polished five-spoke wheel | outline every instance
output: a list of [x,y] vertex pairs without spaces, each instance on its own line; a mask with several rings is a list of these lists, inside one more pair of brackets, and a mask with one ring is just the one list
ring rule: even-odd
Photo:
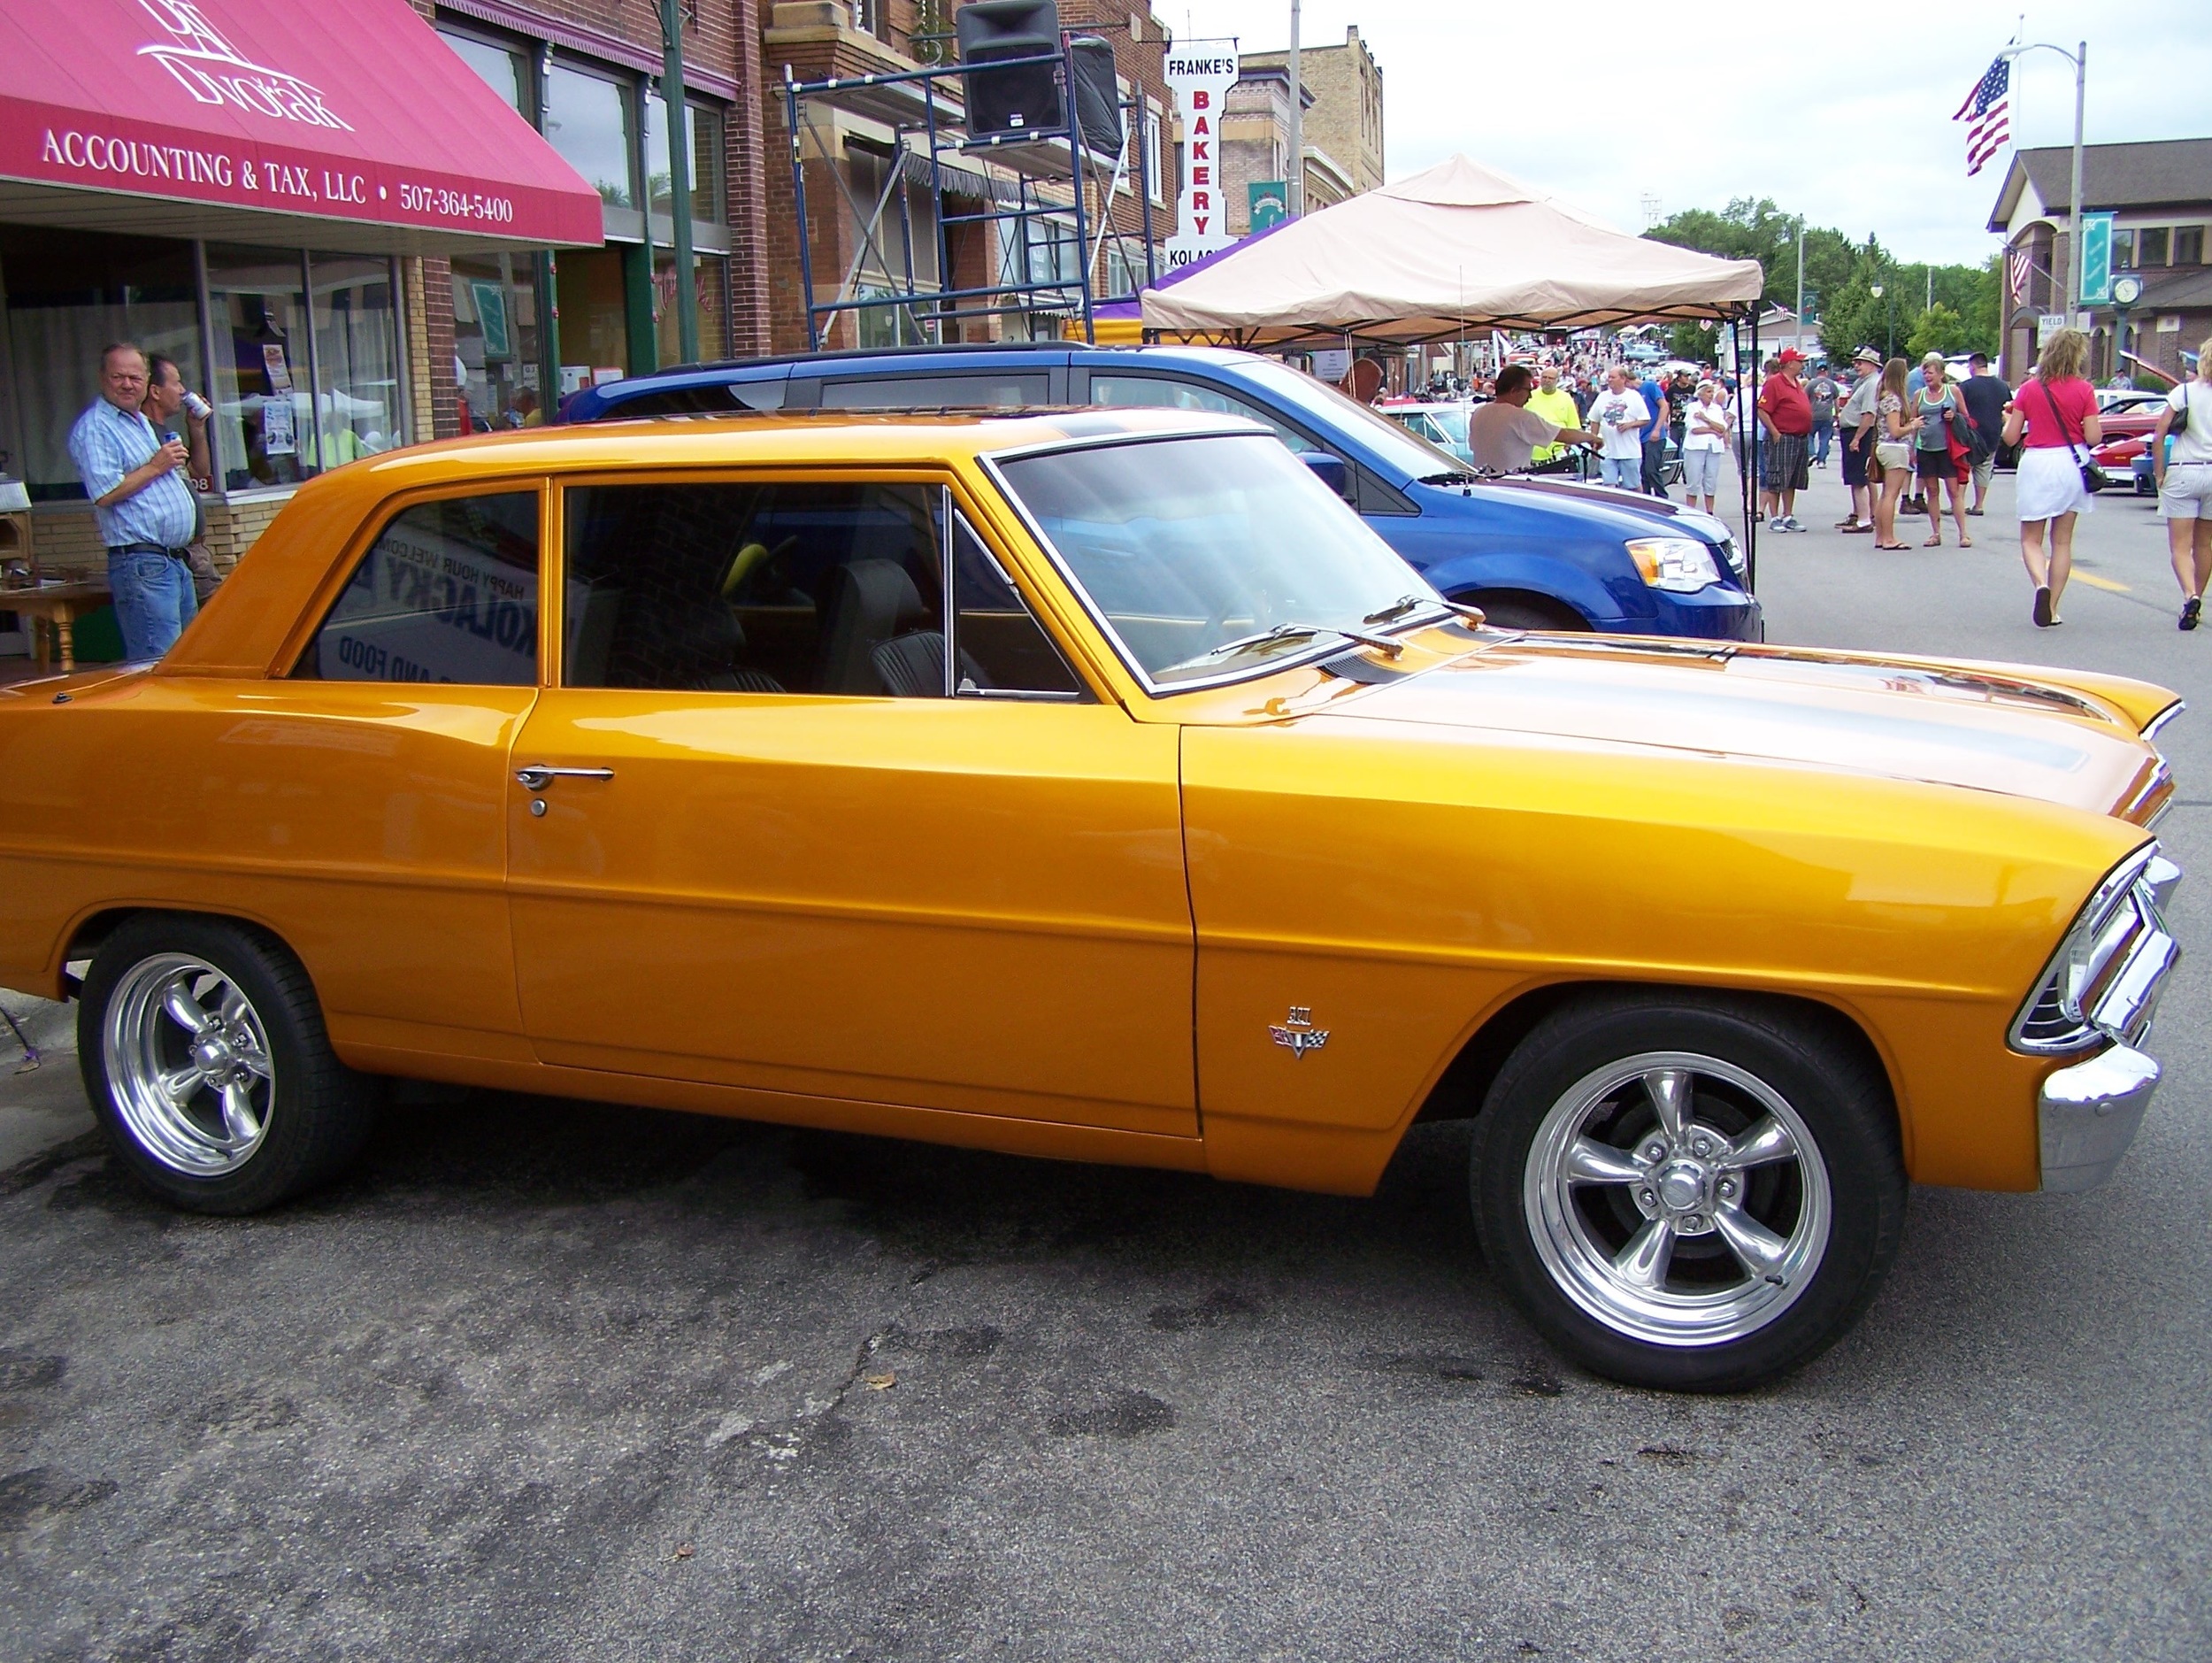
[[1897,1124],[1886,1078],[1866,1043],[1839,1015],[1792,1001],[1624,990],[1582,995],[1539,1022],[1498,1072],[1478,1120],[1472,1178],[1476,1214],[1486,1253],[1515,1301],[1555,1344],[1596,1371],[1633,1384],[1696,1390],[1740,1390],[1800,1365],[1834,1342],[1870,1301],[1895,1251],[1906,1195]]
[[237,982],[225,972],[188,953],[157,953],[129,968],[110,999],[103,1035],[104,1060],[118,1111],[147,1153],[179,1173],[204,1178],[236,1171],[250,1159],[264,1140],[276,1075],[262,1020]]
[[124,922],[101,945],[85,980],[79,1028],[80,1059],[90,1102],[120,1154],[149,1187],[176,1205],[214,1213],[249,1213],[288,1198],[335,1174],[359,1148],[367,1132],[376,1093],[373,1083],[342,1066],[331,1049],[311,981],[295,956],[267,934],[229,920],[150,912]]
[[1592,1315],[1628,1334],[1661,1344],[1710,1343],[1741,1337],[1780,1315],[1816,1273],[1826,1244],[1831,1211],[1828,1181],[1813,1136],[1794,1108],[1766,1082],[1718,1058],[1671,1051],[1643,1053],[1612,1063],[1578,1081],[1547,1113],[1525,1169],[1524,1205],[1535,1248],[1563,1290]]

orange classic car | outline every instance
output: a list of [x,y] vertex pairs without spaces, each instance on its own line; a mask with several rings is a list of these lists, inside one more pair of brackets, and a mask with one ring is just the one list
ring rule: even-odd
[[1867,1305],[1896,1249],[1909,1181],[2017,1190],[2086,1188],[2121,1160],[2159,1076],[2141,1046],[2175,946],[2161,914],[2177,876],[2149,832],[2173,785],[2151,737],[2178,701],[2121,678],[1782,648],[1502,632],[1440,599],[1276,440],[1234,420],[1138,410],[966,417],[707,417],[538,430],[418,449],[350,465],[303,487],[166,658],[0,691],[0,985],[78,1000],[89,1097],[122,1159],[173,1204],[219,1213],[268,1207],[331,1175],[359,1147],[387,1076],[581,1097],[1365,1194],[1417,1118],[1473,1116],[1473,1220],[1502,1284],[1553,1343],[1595,1371],[1667,1388],[1742,1388],[1812,1357]]

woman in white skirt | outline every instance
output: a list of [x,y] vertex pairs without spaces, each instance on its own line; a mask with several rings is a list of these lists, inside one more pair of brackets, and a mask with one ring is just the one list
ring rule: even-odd
[[[2199,627],[2205,589],[2212,576],[2212,338],[2200,348],[2196,378],[2178,383],[2169,394],[2149,443],[2159,488],[2159,512],[2167,524],[2171,561],[2184,596],[2178,627],[2187,632]],[[2175,441],[2169,458],[2165,441],[2170,431]]]
[[2092,511],[2093,499],[2082,485],[2081,467],[2102,436],[2093,389],[2085,377],[2088,343],[2080,331],[2062,327],[2044,345],[2034,373],[2004,408],[2003,441],[2023,446],[2015,484],[2023,560],[2035,588],[2032,618],[2039,628],[2060,624],[2059,603],[2070,572],[2073,537],[2078,514]]

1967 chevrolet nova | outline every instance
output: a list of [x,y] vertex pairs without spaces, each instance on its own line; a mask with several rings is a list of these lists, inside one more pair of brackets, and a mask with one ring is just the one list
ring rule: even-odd
[[1678,1388],[1737,1389],[1803,1362],[1869,1303],[1897,1246],[1908,1180],[2012,1190],[2084,1189],[2120,1161],[2159,1077],[2141,1046],[2176,948],[2161,915],[2177,874],[2149,835],[2173,784],[2151,736],[2179,704],[2161,689],[2109,677],[1804,651],[1502,633],[1441,602],[1271,436],[1221,419],[1134,411],[987,418],[692,419],[531,432],[412,450],[345,467],[303,488],[166,659],[0,692],[0,984],[81,1000],[81,1054],[91,1099],[124,1159],[173,1204],[221,1213],[267,1207],[332,1174],[360,1145],[382,1075],[581,1096],[1350,1193],[1368,1192],[1417,1117],[1474,1116],[1473,1213],[1491,1265],[1531,1319],[1566,1353],[1615,1378]]

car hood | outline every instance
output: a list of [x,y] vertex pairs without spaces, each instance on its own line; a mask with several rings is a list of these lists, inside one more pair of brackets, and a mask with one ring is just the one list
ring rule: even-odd
[[2171,787],[2162,761],[2124,714],[2032,671],[1853,659],[1777,649],[1678,648],[1622,642],[1526,638],[1492,647],[1363,692],[1336,706],[1343,717],[1655,749],[1972,788],[2140,819]]

